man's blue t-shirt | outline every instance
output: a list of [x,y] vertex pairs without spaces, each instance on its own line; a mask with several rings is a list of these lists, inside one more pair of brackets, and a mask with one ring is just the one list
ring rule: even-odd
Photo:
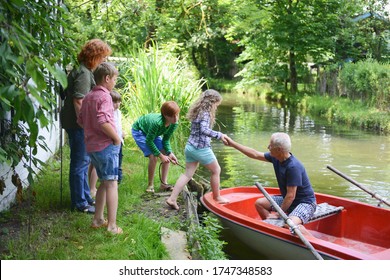
[[263,154],[267,160],[273,164],[275,173],[277,180],[279,188],[283,197],[285,197],[287,193],[287,186],[297,186],[296,196],[292,204],[289,209],[290,210],[294,209],[298,204],[303,203],[316,203],[315,195],[305,169],[301,162],[297,159],[290,153],[291,156],[288,159],[281,163],[275,158],[271,156],[269,152]]

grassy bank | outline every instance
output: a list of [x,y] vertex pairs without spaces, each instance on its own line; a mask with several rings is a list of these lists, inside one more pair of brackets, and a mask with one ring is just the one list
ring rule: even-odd
[[326,119],[330,124],[334,123],[347,125],[354,128],[358,128],[373,132],[390,134],[390,108],[380,110],[374,106],[371,106],[359,100],[353,100],[343,97],[329,96],[317,94],[306,94],[302,93],[295,95],[284,92],[277,92],[270,89],[268,85],[262,85],[260,84],[245,91],[237,89],[233,89],[243,96],[243,98],[248,98],[248,95],[266,100],[281,106],[286,106],[294,110],[298,109],[302,114]]
[[[59,154],[53,158],[41,172],[34,186],[25,192],[23,201],[14,206],[10,211],[0,213],[1,235],[0,257],[2,260],[11,259],[27,259],[90,260],[94,259],[107,260],[162,260],[168,258],[166,250],[160,239],[160,230],[162,226],[172,229],[186,228],[183,210],[178,212],[169,210],[165,206],[155,202],[155,196],[145,194],[146,184],[146,171],[147,161],[130,140],[124,151],[123,171],[125,175],[119,189],[118,225],[123,228],[124,234],[116,236],[111,235],[104,229],[93,229],[89,227],[93,216],[86,214],[69,210],[70,201],[69,186],[67,180],[69,161],[68,157],[69,151],[65,145],[63,153],[63,163],[62,196],[60,184],[61,163]],[[170,182],[174,182],[182,170],[177,167],[171,167]],[[155,186],[159,186],[159,178],[157,174]]]
[[305,96],[300,99],[298,106],[303,113],[322,117],[327,119],[331,123],[345,124],[354,127],[376,132],[386,133],[390,133],[390,111],[383,111],[373,107],[369,107],[365,104],[359,101],[353,101],[349,99],[338,97],[332,97],[315,95],[313,96]]

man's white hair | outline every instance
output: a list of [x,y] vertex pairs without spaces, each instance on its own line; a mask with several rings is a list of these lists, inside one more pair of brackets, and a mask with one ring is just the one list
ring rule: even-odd
[[275,147],[283,148],[281,149],[286,152],[290,152],[291,148],[291,140],[288,134],[280,132],[278,132],[271,135],[271,144]]

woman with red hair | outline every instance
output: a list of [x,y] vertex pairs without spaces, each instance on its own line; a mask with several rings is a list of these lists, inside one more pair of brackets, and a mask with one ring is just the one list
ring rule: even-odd
[[92,214],[95,212],[94,201],[91,196],[88,181],[88,168],[90,159],[86,151],[84,140],[84,131],[77,123],[77,119],[84,97],[96,84],[94,80],[93,72],[99,64],[105,61],[108,56],[111,55],[112,51],[109,45],[99,39],[94,39],[87,42],[82,48],[77,57],[80,66],[74,68],[68,76],[68,86],[65,93],[66,95],[63,107],[61,111],[61,121],[62,127],[67,131],[70,149],[70,158],[69,181],[71,200],[71,208],[86,213]]

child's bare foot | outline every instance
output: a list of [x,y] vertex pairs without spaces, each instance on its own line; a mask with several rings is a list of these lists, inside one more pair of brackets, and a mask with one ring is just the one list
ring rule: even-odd
[[220,204],[226,204],[230,202],[230,201],[226,199],[221,196],[217,197],[213,199],[215,200]]
[[108,233],[109,232],[113,234],[122,234],[123,232],[122,228],[121,228],[117,226],[115,227],[117,228],[112,229],[108,229]]
[[167,199],[166,202],[168,206],[171,206],[169,207],[175,210],[179,210],[179,207],[176,202],[172,201],[169,199]]
[[107,227],[108,225],[108,221],[103,219],[99,219],[101,220],[96,220],[98,221],[94,220],[92,222],[91,227],[96,229],[104,227]]

